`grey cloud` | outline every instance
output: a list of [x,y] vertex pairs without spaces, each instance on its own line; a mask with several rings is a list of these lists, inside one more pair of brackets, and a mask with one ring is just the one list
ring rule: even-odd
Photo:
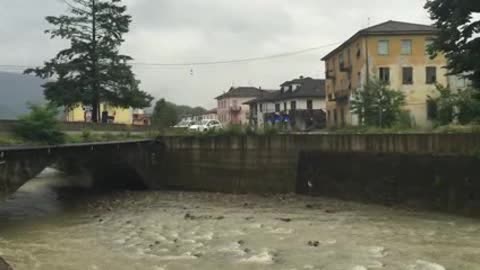
[[[422,8],[424,0],[383,1],[377,0],[241,0],[124,0],[134,20],[125,45],[122,50],[141,62],[171,63],[184,62],[210,61],[268,55],[342,41],[367,25],[369,16],[372,25],[390,19],[428,23],[428,16]],[[284,81],[300,75],[319,77],[324,77],[324,65],[320,60],[333,46],[293,57],[241,64],[197,67],[193,66],[169,68],[135,66],[135,71],[142,83],[143,88],[159,98],[164,97],[175,102],[210,107],[215,105],[213,98],[233,85],[249,85],[275,88]],[[61,14],[67,8],[58,0],[0,0],[0,7],[0,50],[9,52],[0,54],[0,63],[37,64],[52,57],[57,50],[65,46],[64,41],[50,40],[43,32],[47,26],[44,20],[44,16]]]

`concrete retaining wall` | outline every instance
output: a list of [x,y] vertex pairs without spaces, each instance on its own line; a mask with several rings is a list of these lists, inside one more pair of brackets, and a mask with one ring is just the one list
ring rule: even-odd
[[166,152],[160,163],[165,174],[161,181],[168,187],[178,189],[246,193],[286,193],[293,192],[380,203],[390,205],[410,205],[415,207],[467,213],[472,213],[476,205],[480,206],[480,163],[477,157],[480,149],[480,134],[398,134],[396,135],[288,135],[268,137],[168,137],[162,138],[166,145]]

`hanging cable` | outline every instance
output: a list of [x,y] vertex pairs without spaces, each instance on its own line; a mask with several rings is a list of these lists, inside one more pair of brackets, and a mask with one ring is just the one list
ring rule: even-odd
[[[304,49],[295,51],[288,52],[265,56],[245,58],[234,59],[228,60],[212,61],[196,62],[172,63],[163,63],[133,62],[129,64],[135,66],[158,67],[188,67],[192,68],[195,66],[222,65],[227,64],[245,63],[261,61],[266,61],[274,59],[283,58],[304,54],[308,52],[314,51],[334,46],[339,44],[339,42],[333,43]],[[4,64],[0,64],[0,68],[17,69],[22,69],[26,68],[31,67],[26,65]]]

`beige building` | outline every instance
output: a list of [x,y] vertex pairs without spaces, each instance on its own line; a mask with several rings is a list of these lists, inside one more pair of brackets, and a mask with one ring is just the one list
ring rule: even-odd
[[327,116],[328,126],[358,125],[358,118],[350,112],[350,102],[352,93],[362,88],[368,78],[376,77],[389,83],[391,88],[406,93],[406,103],[405,110],[409,111],[413,121],[419,126],[427,126],[431,124],[429,112],[428,97],[436,95],[435,84],[448,85],[445,67],[447,61],[442,54],[431,60],[427,52],[427,48],[431,43],[438,31],[433,26],[390,21],[361,30],[322,59],[326,65]]
[[238,124],[245,125],[249,123],[250,113],[250,106],[245,103],[258,97],[263,96],[261,95],[267,91],[258,88],[252,87],[232,87],[229,91],[216,98],[218,103],[217,108],[217,115],[218,119],[224,126],[228,126],[230,124]]

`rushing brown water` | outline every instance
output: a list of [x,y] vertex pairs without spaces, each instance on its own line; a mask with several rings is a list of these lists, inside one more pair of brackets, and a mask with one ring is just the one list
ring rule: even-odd
[[200,193],[162,192],[120,192],[113,194],[90,194],[69,189],[57,189],[68,181],[51,169],[26,185],[11,199],[0,206],[0,256],[5,258],[16,270],[79,270],[116,269],[120,270],[229,269],[315,269],[348,270],[383,269],[416,270],[471,270],[480,269],[480,221],[438,214],[409,212],[381,207],[341,202],[327,199],[296,196],[277,196],[267,197],[248,195],[231,195]]

